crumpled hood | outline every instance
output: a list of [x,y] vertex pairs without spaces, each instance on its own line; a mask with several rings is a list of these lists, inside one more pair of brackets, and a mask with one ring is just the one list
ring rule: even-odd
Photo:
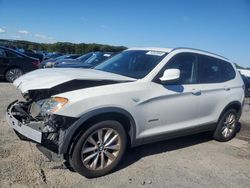
[[120,75],[93,69],[70,68],[69,68],[53,68],[49,69],[39,69],[26,74],[22,76],[15,80],[13,84],[23,93],[25,93],[30,90],[43,89],[49,89],[60,84],[73,80],[91,80],[89,81],[98,80],[102,80],[123,81],[135,81],[136,79],[131,78]]

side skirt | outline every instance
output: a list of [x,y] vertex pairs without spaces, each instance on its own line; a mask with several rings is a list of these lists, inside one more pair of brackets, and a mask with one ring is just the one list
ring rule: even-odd
[[198,126],[193,127],[180,130],[168,132],[166,133],[153,136],[145,138],[136,139],[132,145],[131,146],[131,147],[135,147],[141,145],[155,142],[172,139],[175,138],[184,136],[196,134],[198,133],[211,131],[215,130],[216,126],[216,123],[212,123],[210,124],[209,124]]

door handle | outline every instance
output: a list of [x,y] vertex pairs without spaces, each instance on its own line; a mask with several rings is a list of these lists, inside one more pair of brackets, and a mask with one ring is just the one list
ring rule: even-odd
[[201,95],[201,90],[199,89],[193,89],[192,92],[193,95]]
[[226,87],[225,85],[224,90],[226,91],[230,91],[232,89],[230,87]]

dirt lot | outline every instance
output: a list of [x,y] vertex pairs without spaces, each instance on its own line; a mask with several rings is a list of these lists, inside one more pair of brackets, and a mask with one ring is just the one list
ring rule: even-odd
[[241,131],[236,138],[229,142],[225,143],[221,143],[214,141],[206,134],[185,137],[143,146],[129,150],[126,155],[122,163],[117,171],[104,177],[93,179],[87,179],[71,171],[62,168],[60,161],[55,162],[51,162],[38,151],[35,144],[22,141],[21,142],[5,122],[5,110],[8,104],[18,97],[17,93],[12,85],[7,83],[0,83],[0,187],[99,187],[196,187],[250,187],[250,106],[246,104],[241,121]]

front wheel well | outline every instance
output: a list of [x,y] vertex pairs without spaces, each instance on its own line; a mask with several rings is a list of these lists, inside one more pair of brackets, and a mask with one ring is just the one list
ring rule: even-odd
[[123,114],[118,112],[104,112],[106,113],[99,114],[91,117],[82,123],[79,127],[75,132],[69,148],[67,153],[70,155],[71,155],[73,149],[75,144],[78,140],[84,131],[90,127],[92,125],[99,122],[107,120],[115,120],[122,124],[122,125],[124,128],[128,138],[127,140],[128,142],[128,147],[132,144],[134,137],[135,132],[132,120],[130,118]]
[[129,136],[131,129],[130,131],[131,127],[131,124],[129,118],[122,114],[115,112],[109,112],[101,114],[100,114],[90,118],[81,126],[86,126],[84,125],[90,126],[98,122],[106,120],[115,120],[122,124],[125,130],[128,135]]

